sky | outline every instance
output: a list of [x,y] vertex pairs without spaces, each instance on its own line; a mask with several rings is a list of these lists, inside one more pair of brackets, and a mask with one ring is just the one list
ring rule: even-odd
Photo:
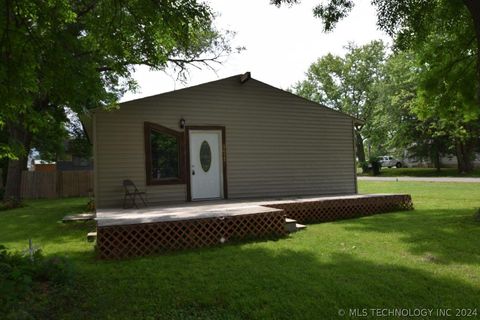
[[389,42],[389,37],[383,32],[377,29],[375,9],[371,5],[369,0],[355,0],[356,5],[348,17],[340,22],[332,32],[323,34],[321,20],[313,16],[312,8],[322,0],[303,0],[300,4],[278,8],[270,4],[270,0],[208,0],[206,1],[218,16],[215,21],[216,27],[221,30],[230,30],[237,33],[231,42],[232,47],[246,47],[241,53],[234,53],[223,59],[222,65],[214,65],[215,71],[205,67],[200,70],[192,67],[186,83],[178,81],[175,73],[170,69],[166,72],[150,71],[148,67],[138,67],[133,75],[139,86],[137,93],[127,93],[121,101],[126,101],[178,89],[243,73],[250,71],[253,78],[285,90],[303,78],[309,66],[323,55],[330,53],[341,55],[345,53],[344,46],[350,42],[360,45],[379,39]]

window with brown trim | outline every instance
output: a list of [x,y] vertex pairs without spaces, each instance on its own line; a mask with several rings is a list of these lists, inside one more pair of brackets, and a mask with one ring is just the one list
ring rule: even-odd
[[153,123],[145,122],[144,126],[145,134],[145,151],[147,184],[151,185],[158,184],[167,184],[184,183],[184,176],[183,133]]

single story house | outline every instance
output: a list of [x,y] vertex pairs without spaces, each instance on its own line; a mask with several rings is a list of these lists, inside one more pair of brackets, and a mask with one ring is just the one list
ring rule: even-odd
[[140,190],[146,191],[148,203],[160,203],[220,199],[265,198],[292,196],[325,195],[345,195],[357,193],[354,145],[354,126],[359,120],[347,115],[251,78],[247,73],[183,89],[122,103],[119,109],[113,111],[97,110],[93,112],[90,135],[94,146],[94,190],[97,208],[121,207],[124,194],[122,180],[127,179],[132,180]]

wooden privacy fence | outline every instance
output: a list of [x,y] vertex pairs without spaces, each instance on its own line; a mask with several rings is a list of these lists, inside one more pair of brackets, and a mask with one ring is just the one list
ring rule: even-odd
[[66,197],[88,196],[93,191],[93,171],[89,170],[90,171],[66,171],[48,172],[22,171],[21,194],[22,198],[27,199],[49,198]]

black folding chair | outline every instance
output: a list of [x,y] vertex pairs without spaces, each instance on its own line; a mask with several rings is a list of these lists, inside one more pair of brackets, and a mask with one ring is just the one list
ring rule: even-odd
[[123,203],[123,207],[124,209],[128,208],[126,206],[127,198],[131,199],[132,204],[132,208],[134,205],[137,209],[138,207],[136,200],[137,196],[141,199],[145,207],[147,204],[144,198],[145,195],[146,197],[146,192],[139,191],[135,184],[130,180],[123,180],[123,186],[125,190],[124,198]]

